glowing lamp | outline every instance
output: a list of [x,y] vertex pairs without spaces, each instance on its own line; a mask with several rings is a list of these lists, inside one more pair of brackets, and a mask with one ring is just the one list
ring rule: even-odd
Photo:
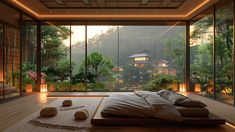
[[33,90],[32,84],[26,84],[26,93],[31,93]]
[[47,84],[43,83],[40,85],[40,92],[44,93],[47,92]]
[[178,91],[179,90],[178,83],[172,83],[171,86],[173,91]]
[[201,84],[195,84],[194,87],[194,91],[198,93],[201,93]]
[[5,81],[3,79],[3,74],[4,73],[0,72],[0,82],[1,82]]
[[179,88],[179,92],[186,92],[186,84],[185,83],[181,83]]

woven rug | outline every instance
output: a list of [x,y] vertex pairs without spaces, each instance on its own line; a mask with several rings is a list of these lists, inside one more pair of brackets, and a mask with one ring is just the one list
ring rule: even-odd
[[[73,106],[69,107],[63,107],[61,106],[62,102],[66,98],[61,98],[56,100],[47,106],[50,106],[57,107],[59,113],[55,116],[50,118],[45,118],[39,117],[39,114],[40,110],[16,124],[5,130],[7,132],[28,132],[55,131],[98,131],[96,130],[100,128],[98,127],[92,127],[91,123],[90,122],[98,106],[102,99],[101,97],[82,97],[78,98],[70,98],[73,102]],[[86,108],[89,112],[89,116],[86,120],[82,121],[76,120],[74,118],[74,114],[77,110],[82,108]],[[108,128],[103,128],[102,131],[108,131],[112,129],[107,127]]]

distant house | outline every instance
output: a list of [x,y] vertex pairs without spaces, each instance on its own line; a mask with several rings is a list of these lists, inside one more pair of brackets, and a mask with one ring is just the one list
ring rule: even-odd
[[176,75],[177,71],[178,70],[169,67],[169,62],[163,59],[161,59],[155,63],[154,66],[154,73],[157,74],[172,75]]
[[140,68],[144,68],[146,65],[150,63],[149,59],[150,61],[150,56],[149,55],[145,53],[140,53],[142,54],[134,54],[128,57],[128,58],[134,65],[135,66]]

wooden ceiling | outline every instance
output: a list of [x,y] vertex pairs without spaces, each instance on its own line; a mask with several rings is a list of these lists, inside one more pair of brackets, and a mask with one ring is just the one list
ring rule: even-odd
[[185,1],[186,0],[41,0],[39,1],[49,9],[109,9],[134,9],[132,8],[141,9],[139,8],[146,9],[176,9],[180,7]]
[[11,4],[12,4],[27,12],[31,14],[38,19],[43,20],[186,20],[191,18],[200,12],[215,4],[219,0],[29,0],[11,0],[5,0]]

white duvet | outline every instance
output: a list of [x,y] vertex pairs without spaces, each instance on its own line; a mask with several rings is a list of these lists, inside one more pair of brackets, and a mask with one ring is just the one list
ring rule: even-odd
[[107,117],[119,117],[117,116],[124,117],[132,117],[151,118],[157,118],[166,120],[177,121],[181,121],[181,116],[180,114],[172,104],[160,96],[158,94],[146,91],[141,91],[133,94],[125,95],[118,94],[112,95],[107,100],[101,113],[102,116]]

